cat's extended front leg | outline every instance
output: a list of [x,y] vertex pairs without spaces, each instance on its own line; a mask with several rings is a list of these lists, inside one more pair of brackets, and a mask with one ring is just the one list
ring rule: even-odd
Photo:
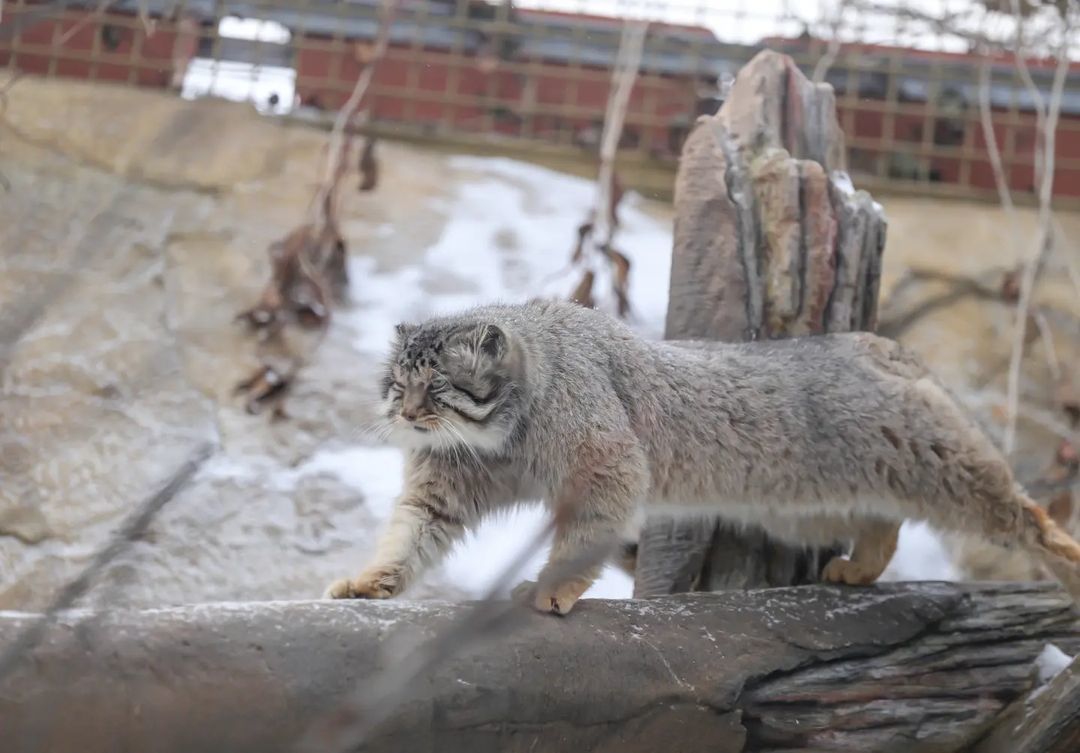
[[466,532],[466,523],[444,498],[422,493],[407,493],[398,500],[388,525],[381,535],[371,564],[356,578],[336,581],[326,590],[326,596],[334,599],[349,598],[384,599],[397,595],[415,579],[425,567],[439,560]]
[[566,615],[598,577],[606,562],[623,543],[627,529],[634,519],[634,513],[648,489],[646,460],[639,451],[616,452],[616,447],[604,447],[592,452],[581,451],[579,458],[584,461],[552,505],[555,518],[555,536],[550,555],[536,582],[518,592],[530,594],[533,605],[538,611]]

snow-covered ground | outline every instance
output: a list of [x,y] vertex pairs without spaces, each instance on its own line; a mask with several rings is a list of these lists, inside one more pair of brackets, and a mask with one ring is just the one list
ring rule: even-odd
[[[456,157],[449,165],[458,174],[455,192],[437,209],[447,217],[443,232],[415,264],[380,272],[373,259],[361,256],[353,259],[354,306],[337,320],[354,332],[354,347],[363,357],[384,356],[395,324],[491,301],[517,301],[538,295],[566,296],[574,281],[565,268],[575,229],[582,220],[583,207],[591,206],[594,183],[532,165],[499,158]],[[644,210],[644,201],[632,194],[623,202],[617,246],[631,258],[632,325],[648,338],[661,336],[667,302],[671,239],[671,225]],[[465,541],[433,577],[480,595],[498,573],[516,559],[545,521],[541,510],[533,504],[489,521]],[[326,448],[290,474],[293,478],[316,473],[330,473],[362,492],[367,508],[383,519],[388,515],[401,481],[403,458],[396,449],[372,446],[360,440],[355,445]],[[895,579],[953,579],[957,576],[938,538],[921,523],[904,527],[898,552],[886,576]],[[610,567],[587,596],[610,598],[628,597],[633,589],[630,577]],[[539,552],[530,559],[521,576],[532,577],[542,564],[547,552]],[[461,284],[445,285],[445,280],[468,283],[469,292],[461,293]]]

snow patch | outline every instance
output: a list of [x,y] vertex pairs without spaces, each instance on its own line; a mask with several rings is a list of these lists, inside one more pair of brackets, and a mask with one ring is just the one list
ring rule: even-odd
[[1047,643],[1034,661],[1037,671],[1038,685],[1044,685],[1049,682],[1072,663],[1073,658],[1053,644]]
[[931,580],[957,581],[962,579],[962,575],[954,565],[939,534],[923,521],[908,521],[901,526],[897,550],[881,578],[884,581],[918,581]]
[[382,521],[387,520],[393,508],[394,501],[401,490],[404,471],[404,453],[396,448],[384,447],[354,446],[338,449],[326,449],[317,453],[290,474],[293,480],[306,476],[323,473],[334,476],[346,485],[356,489],[362,493],[366,508]]
[[[357,333],[354,344],[362,352],[381,355],[387,350],[396,323],[452,313],[487,302],[521,302],[538,296],[565,298],[577,282],[567,266],[579,226],[594,201],[595,182],[509,159],[460,156],[449,159],[449,168],[459,174],[452,182],[457,192],[438,203],[438,210],[447,217],[441,234],[419,264],[381,272],[372,258],[358,257],[350,260],[350,277],[364,282],[354,287],[353,310],[341,313],[338,318]],[[629,323],[644,336],[657,338],[662,335],[667,303],[670,268],[671,226],[645,213],[641,197],[631,193],[624,199],[621,209],[622,226],[614,244],[631,260],[630,295],[633,311]]]

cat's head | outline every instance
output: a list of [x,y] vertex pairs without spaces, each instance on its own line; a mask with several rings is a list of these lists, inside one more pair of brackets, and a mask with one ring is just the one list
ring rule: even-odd
[[505,330],[494,324],[435,320],[419,325],[399,324],[380,386],[388,439],[401,447],[439,449],[465,457],[473,453],[490,454],[502,451],[518,423],[521,406],[522,386],[518,379],[521,367],[520,349]]

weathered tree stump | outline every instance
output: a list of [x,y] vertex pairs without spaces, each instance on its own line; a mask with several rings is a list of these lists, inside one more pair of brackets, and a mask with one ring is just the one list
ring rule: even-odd
[[[864,192],[854,192],[844,171],[844,139],[836,118],[832,87],[810,82],[787,56],[764,50],[740,71],[727,100],[716,115],[701,118],[685,144],[676,185],[676,221],[666,339],[742,341],[875,328],[885,221],[880,207]],[[705,523],[654,516],[646,525],[639,543],[635,596],[649,596],[684,591],[788,585],[816,581],[823,565],[836,550],[816,553],[775,542],[759,530],[737,530],[720,522]]]
[[[646,602],[585,600],[564,620],[520,607],[511,626],[460,649],[414,683],[360,750],[454,753],[548,753],[565,751],[724,753],[778,750],[807,752],[959,753],[980,737],[1005,707],[1031,690],[1033,661],[1048,641],[1071,653],[1080,650],[1080,622],[1062,591],[1047,584],[975,585],[927,583],[854,588],[819,586],[670,596]],[[322,726],[356,690],[375,687],[402,663],[399,651],[440,633],[477,607],[466,604],[325,601],[195,605],[142,611],[69,612],[0,684],[0,748],[6,753],[111,753],[122,750],[162,753],[274,753],[291,751],[314,722]],[[33,621],[34,615],[0,612],[0,651]]]

